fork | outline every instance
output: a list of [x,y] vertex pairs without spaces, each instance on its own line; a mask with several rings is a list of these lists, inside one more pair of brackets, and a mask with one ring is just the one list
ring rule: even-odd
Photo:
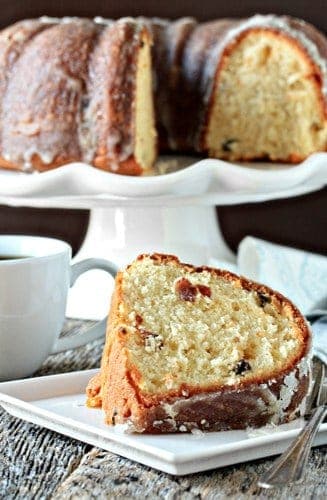
[[286,485],[293,482],[300,482],[303,478],[309,455],[314,438],[326,414],[327,408],[327,382],[325,378],[325,368],[323,364],[319,362],[317,373],[308,406],[311,411],[314,408],[310,413],[310,419],[297,437],[287,450],[275,461],[272,467],[265,472],[258,482],[258,486],[265,488],[272,488]]

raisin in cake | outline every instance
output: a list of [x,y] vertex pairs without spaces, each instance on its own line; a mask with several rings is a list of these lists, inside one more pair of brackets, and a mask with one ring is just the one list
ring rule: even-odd
[[132,431],[149,433],[182,432],[197,429],[213,431],[261,426],[268,423],[280,424],[291,420],[300,414],[304,406],[310,378],[310,333],[306,322],[294,305],[287,299],[271,289],[225,271],[183,264],[174,256],[155,254],[140,256],[123,271],[118,274],[109,317],[100,373],[91,380],[87,388],[87,403],[89,407],[102,407],[108,425],[128,423]]

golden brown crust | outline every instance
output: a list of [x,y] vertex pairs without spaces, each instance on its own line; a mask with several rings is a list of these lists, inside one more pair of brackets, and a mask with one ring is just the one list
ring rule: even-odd
[[[102,398],[102,407],[106,414],[106,423],[122,423],[131,417],[135,430],[139,432],[171,432],[183,426],[190,430],[195,427],[207,430],[215,430],[229,428],[239,428],[262,425],[277,417],[281,423],[293,417],[308,388],[309,380],[308,358],[310,346],[310,332],[307,324],[297,308],[281,294],[261,285],[227,271],[204,266],[198,267],[180,263],[177,257],[171,255],[153,254],[139,256],[137,260],[151,258],[160,264],[169,262],[187,272],[198,273],[206,271],[233,282],[244,289],[269,295],[275,306],[293,319],[301,335],[302,347],[297,356],[284,365],[283,370],[270,373],[268,377],[255,378],[241,382],[234,386],[224,386],[211,384],[207,387],[184,384],[176,390],[168,390],[163,393],[149,394],[142,392],[139,388],[138,383],[140,376],[135,366],[131,365],[125,349],[127,331],[118,325],[128,324],[128,320],[118,306],[123,303],[122,283],[123,273],[118,273],[108,323],[106,341],[101,364],[101,388],[97,385],[98,379],[91,382],[87,390],[89,406],[96,406],[95,402]],[[280,415],[276,417],[276,408],[285,388],[285,381],[292,375],[297,382],[290,399]],[[238,414],[240,419],[235,419],[235,410],[241,406],[247,410]],[[173,409],[166,411],[166,405],[172,405]],[[258,410],[258,398],[263,402]],[[98,392],[93,387],[98,386]],[[196,414],[202,417],[196,419]],[[205,425],[200,423],[205,419]]]

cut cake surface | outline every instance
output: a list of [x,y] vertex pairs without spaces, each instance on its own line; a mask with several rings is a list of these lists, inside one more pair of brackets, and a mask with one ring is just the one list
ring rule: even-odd
[[155,254],[141,256],[117,276],[108,324],[106,342],[103,354],[100,374],[90,381],[87,391],[89,407],[103,406],[107,424],[128,423],[135,432],[164,432],[189,431],[193,429],[210,430],[236,429],[273,423],[283,423],[299,415],[303,406],[309,383],[310,362],[309,358],[310,334],[305,320],[289,300],[268,288],[225,271],[183,264],[174,256]]

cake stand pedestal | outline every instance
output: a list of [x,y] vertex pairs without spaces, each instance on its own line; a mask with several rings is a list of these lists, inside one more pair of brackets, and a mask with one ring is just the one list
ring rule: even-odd
[[135,258],[139,253],[172,253],[178,255],[180,259],[199,265],[207,263],[213,258],[224,260],[234,260],[233,254],[226,244],[220,230],[215,208],[211,206],[186,206],[180,207],[139,207],[95,208],[91,210],[88,230],[83,244],[75,259],[79,260],[90,256],[106,258],[115,262],[120,268]]

